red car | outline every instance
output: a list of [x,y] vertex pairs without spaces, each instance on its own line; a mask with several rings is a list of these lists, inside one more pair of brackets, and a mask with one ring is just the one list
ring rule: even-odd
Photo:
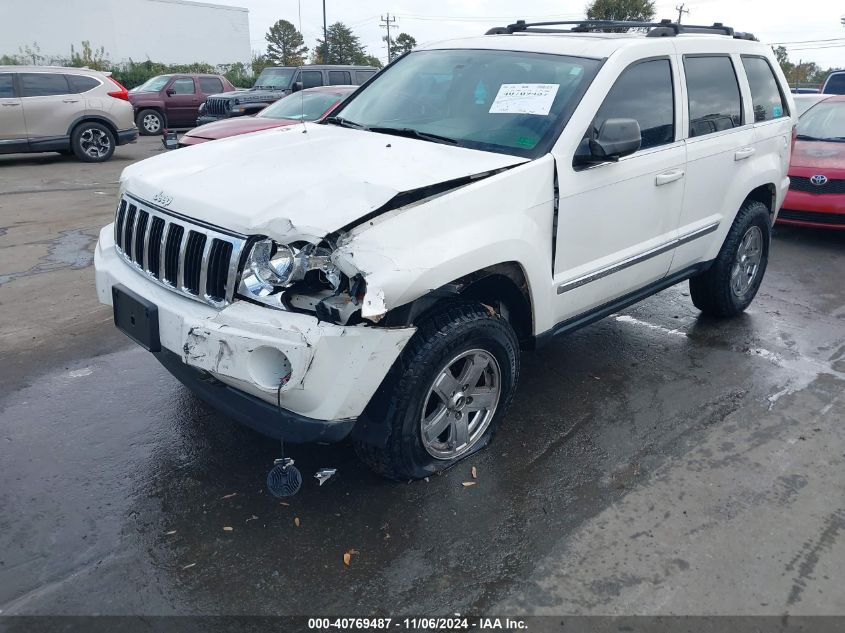
[[272,104],[254,116],[229,118],[199,126],[182,136],[179,140],[180,147],[188,146],[241,134],[292,125],[304,121],[315,121],[327,115],[347,96],[359,86],[322,86],[296,92]]
[[801,116],[797,125],[797,139],[793,150],[789,173],[791,184],[784,203],[776,221],[780,224],[786,224],[820,228],[845,229],[845,96],[834,96],[819,102],[811,107]]

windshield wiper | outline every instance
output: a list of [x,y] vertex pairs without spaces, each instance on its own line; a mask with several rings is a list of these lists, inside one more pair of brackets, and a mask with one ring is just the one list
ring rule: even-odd
[[803,134],[802,134],[797,134],[796,137],[797,140],[801,140],[818,141],[823,139],[809,135]]
[[822,139],[818,139],[820,140],[834,142],[841,142],[845,141],[845,137],[839,136],[837,137],[826,137]]
[[458,145],[459,141],[455,139],[448,137],[421,131],[410,128],[373,127],[372,127],[368,129],[373,132],[419,139],[432,142],[443,143],[454,145]]
[[337,116],[327,117],[324,121],[326,123],[354,129],[364,130],[368,130],[370,129],[366,126],[344,118]]

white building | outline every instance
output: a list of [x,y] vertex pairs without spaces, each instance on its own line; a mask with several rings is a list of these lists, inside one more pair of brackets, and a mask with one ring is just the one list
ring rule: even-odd
[[109,60],[118,62],[150,60],[169,64],[203,62],[216,65],[237,62],[249,63],[251,56],[248,15],[248,9],[186,0],[0,0],[0,54],[19,55],[20,48],[37,44],[42,55],[48,58],[70,58],[71,44],[79,51],[82,41],[88,41],[95,50],[103,47]]

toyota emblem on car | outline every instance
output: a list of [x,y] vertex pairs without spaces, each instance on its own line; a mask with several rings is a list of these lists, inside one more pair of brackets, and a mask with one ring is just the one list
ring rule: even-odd
[[815,175],[810,178],[810,182],[814,185],[819,186],[827,185],[828,179],[825,175]]

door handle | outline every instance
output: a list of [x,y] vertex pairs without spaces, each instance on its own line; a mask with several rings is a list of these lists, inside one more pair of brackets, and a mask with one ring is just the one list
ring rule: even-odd
[[756,152],[755,148],[751,147],[747,147],[739,150],[735,153],[735,161],[738,161],[746,159],[752,156]]
[[655,186],[661,186],[679,180],[684,177],[684,170],[673,170],[675,171],[666,172],[658,175],[655,179]]
[[77,103],[80,101],[77,99],[67,99],[62,101],[65,103]]
[[7,107],[15,107],[21,105],[18,103],[2,103],[2,106]]

